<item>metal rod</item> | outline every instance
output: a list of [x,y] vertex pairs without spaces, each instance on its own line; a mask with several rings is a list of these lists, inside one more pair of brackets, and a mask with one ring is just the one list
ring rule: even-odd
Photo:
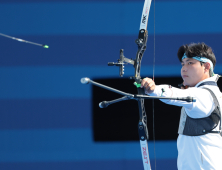
[[109,87],[99,83],[93,81],[88,78],[82,78],[81,81],[82,84],[90,83],[99,87],[106,89],[110,91],[112,91],[119,94],[126,96],[132,97],[133,99],[134,95],[132,94],[126,93],[116,89]]
[[99,107],[102,108],[106,108],[107,106],[121,101],[129,100],[132,99],[126,96],[125,96],[121,98],[120,98],[110,101],[104,101],[99,103]]
[[149,99],[161,99],[176,100],[180,100],[190,102],[196,102],[196,99],[193,97],[187,96],[189,97],[163,97],[153,96],[139,95],[134,95],[134,98],[138,98]]

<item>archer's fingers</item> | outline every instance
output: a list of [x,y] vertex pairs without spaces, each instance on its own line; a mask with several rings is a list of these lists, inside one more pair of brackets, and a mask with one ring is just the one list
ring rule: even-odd
[[147,77],[148,78],[144,78],[141,83],[141,88],[142,88],[146,85],[147,87],[147,83],[148,84],[153,81],[153,80]]
[[144,87],[146,91],[150,91],[151,89],[151,91],[155,88],[155,84],[154,81],[149,81],[151,82],[146,82],[144,85]]
[[153,83],[149,90],[149,92],[153,92],[155,89],[155,83]]

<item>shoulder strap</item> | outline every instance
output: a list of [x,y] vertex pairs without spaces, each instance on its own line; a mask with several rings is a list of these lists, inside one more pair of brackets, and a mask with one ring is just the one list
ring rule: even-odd
[[219,121],[220,121],[219,127],[219,131],[211,131],[209,132],[205,131],[208,133],[220,133],[221,137],[222,136],[221,127],[221,112],[220,105],[216,96],[212,90],[208,88],[202,88],[208,90],[213,98],[214,103],[215,105],[215,109],[219,110],[218,111],[218,115],[220,119]]
[[208,81],[204,82],[197,86],[198,87],[200,87],[204,85],[210,85],[217,86],[217,83],[214,81]]

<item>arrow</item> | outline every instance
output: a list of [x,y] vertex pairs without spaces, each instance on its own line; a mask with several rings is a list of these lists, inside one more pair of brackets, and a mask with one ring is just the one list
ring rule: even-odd
[[14,37],[4,34],[0,33],[0,35],[8,38],[22,42],[31,44],[39,46],[42,46],[44,48],[49,48],[49,46],[47,45],[36,43],[29,41],[24,40],[19,38]]

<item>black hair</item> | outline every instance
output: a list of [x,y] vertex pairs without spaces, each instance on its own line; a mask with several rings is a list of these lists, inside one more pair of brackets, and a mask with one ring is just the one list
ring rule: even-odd
[[184,56],[184,52],[188,58],[191,58],[196,56],[203,57],[207,58],[207,59],[211,60],[212,64],[213,62],[213,67],[215,67],[216,61],[216,59],[211,47],[210,47],[204,43],[190,43],[192,44],[187,44],[180,47],[177,54],[178,58],[180,61],[181,63],[182,61],[182,57]]

